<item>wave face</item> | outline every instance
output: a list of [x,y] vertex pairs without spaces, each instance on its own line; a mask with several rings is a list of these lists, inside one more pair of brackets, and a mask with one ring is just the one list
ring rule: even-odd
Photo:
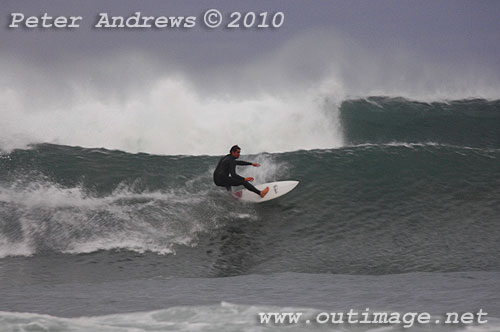
[[414,143],[431,142],[461,146],[488,148],[500,148],[500,101],[472,100],[462,100],[458,101],[425,103],[398,98],[372,97],[362,100],[354,100],[346,101],[342,104],[340,120],[343,128],[345,144],[386,143],[397,142]]
[[[242,159],[261,162],[262,168],[239,168],[239,174],[256,177],[256,183],[293,178],[301,182],[298,188],[283,198],[264,205],[245,205],[232,200],[223,190],[213,185],[211,175],[219,157],[211,156],[161,156],[43,144],[1,155],[0,163],[0,257],[70,255],[94,252],[105,270],[110,258],[106,253],[135,252],[154,262],[170,262],[159,268],[167,275],[198,276],[226,276],[259,273],[291,272],[358,274],[389,274],[422,271],[495,271],[500,269],[499,235],[500,157],[498,103],[474,100],[439,104],[422,104],[398,99],[372,98],[367,100],[347,101],[340,108],[345,140],[351,144],[341,148],[243,156]],[[150,272],[158,268],[152,262]]]

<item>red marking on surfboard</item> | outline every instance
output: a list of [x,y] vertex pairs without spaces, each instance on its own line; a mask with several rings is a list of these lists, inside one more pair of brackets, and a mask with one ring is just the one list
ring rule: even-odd
[[238,191],[233,193],[235,197],[236,196],[237,198],[241,198],[242,196],[242,191]]

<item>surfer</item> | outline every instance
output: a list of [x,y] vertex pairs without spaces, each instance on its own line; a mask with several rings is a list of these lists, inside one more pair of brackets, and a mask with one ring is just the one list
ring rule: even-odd
[[270,187],[267,187],[261,191],[248,182],[255,180],[251,177],[243,178],[235,172],[236,165],[246,166],[247,165],[251,165],[258,168],[261,164],[242,161],[238,161],[241,152],[241,148],[237,145],[231,147],[229,154],[221,158],[218,163],[213,175],[214,183],[218,186],[226,187],[229,192],[232,186],[236,186],[243,185],[247,189],[263,197],[268,193]]

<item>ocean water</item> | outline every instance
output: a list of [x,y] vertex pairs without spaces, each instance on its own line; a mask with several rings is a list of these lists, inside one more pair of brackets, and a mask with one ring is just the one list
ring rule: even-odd
[[[301,181],[297,188],[285,196],[265,204],[242,204],[212,184],[212,172],[220,156],[210,152],[181,155],[125,152],[121,150],[42,143],[4,150],[0,156],[0,331],[315,331],[500,331],[500,101],[477,99],[436,102],[418,102],[402,98],[374,97],[342,101],[341,105],[323,104],[321,121],[333,121],[320,130],[333,130],[329,147],[286,149],[286,143],[277,142],[279,152],[243,153],[242,159],[262,163],[260,168],[238,167],[239,174],[255,177],[255,183],[289,179]],[[430,313],[433,324],[342,324],[313,322],[319,312],[347,312],[352,309],[359,312]],[[313,323],[261,323],[260,312],[300,312]],[[486,323],[434,324],[449,312],[477,314],[481,310],[488,313]]]

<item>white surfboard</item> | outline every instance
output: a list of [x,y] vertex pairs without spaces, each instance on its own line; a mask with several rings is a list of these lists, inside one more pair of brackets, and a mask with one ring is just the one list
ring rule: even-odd
[[269,186],[269,191],[263,199],[258,195],[246,189],[238,190],[240,191],[233,192],[233,196],[242,201],[247,202],[255,203],[259,203],[271,200],[279,197],[286,194],[295,188],[299,183],[299,181],[294,181],[291,180],[287,181],[280,181],[261,184],[255,186],[257,189],[262,190]]

